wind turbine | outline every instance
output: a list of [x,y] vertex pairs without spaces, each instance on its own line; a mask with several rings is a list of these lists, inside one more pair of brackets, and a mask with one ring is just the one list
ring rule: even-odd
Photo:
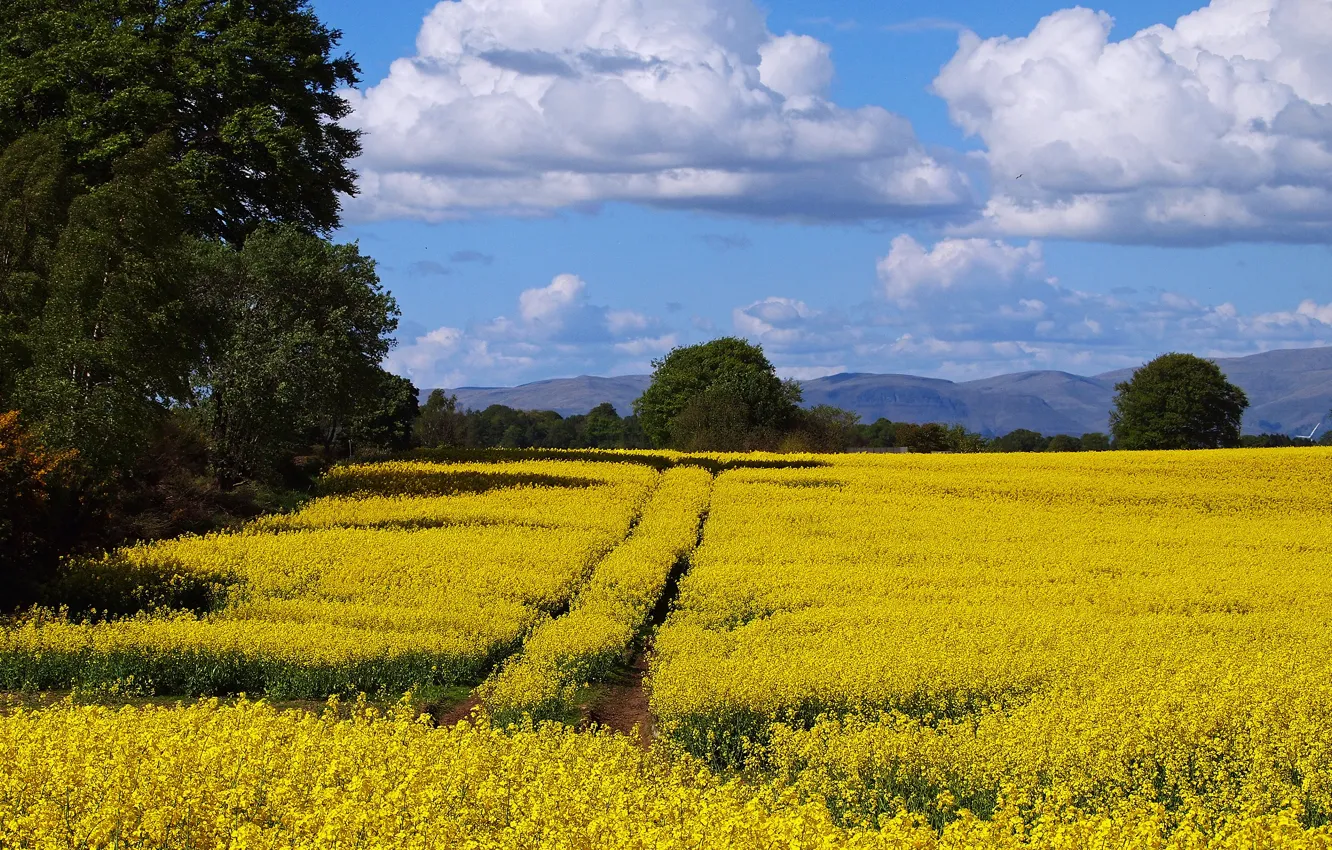
[[1301,437],[1311,442],[1312,442],[1317,431],[1321,428],[1323,420],[1321,418],[1307,437]]

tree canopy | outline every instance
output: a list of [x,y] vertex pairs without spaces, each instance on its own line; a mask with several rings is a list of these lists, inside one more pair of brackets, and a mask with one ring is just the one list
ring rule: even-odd
[[[66,543],[89,551],[135,539],[213,528],[274,504],[285,487],[304,487],[319,464],[357,452],[409,447],[418,405],[416,387],[381,368],[397,322],[397,307],[356,245],[336,245],[322,236],[339,224],[340,196],[356,191],[350,161],[359,151],[359,133],[340,123],[350,109],[340,90],[357,82],[358,68],[350,56],[334,54],[341,35],[321,23],[304,0],[11,0],[0,4],[0,414],[16,410],[6,427],[61,459],[61,487],[40,490],[62,546],[32,549],[34,569],[52,571]],[[0,550],[32,534],[0,523]]]
[[802,393],[797,382],[780,380],[760,347],[738,338],[724,337],[702,344],[675,348],[662,358],[653,362],[654,374],[650,385],[633,407],[653,445],[721,449],[741,448],[766,433],[775,434],[788,427],[796,417]]
[[1244,391],[1229,382],[1216,363],[1188,354],[1170,353],[1159,357],[1135,371],[1130,380],[1117,384],[1110,424],[1117,449],[1197,449],[1231,447],[1240,445],[1242,416],[1249,403]]
[[116,162],[161,133],[170,138],[170,155],[179,179],[189,192],[183,208],[190,232],[239,242],[263,221],[280,220],[314,231],[329,231],[339,222],[339,193],[355,194],[355,175],[347,163],[360,152],[358,132],[338,123],[350,110],[338,89],[358,83],[359,66],[349,55],[333,55],[342,34],[323,25],[305,0],[5,0],[0,10],[0,150],[34,131],[54,139],[68,154],[75,179],[88,188],[113,179]]
[[372,260],[362,255],[356,245],[336,245],[289,225],[269,225],[259,229],[233,257],[231,294],[221,306],[227,331],[200,373],[200,390],[211,419],[220,480],[240,479],[269,471],[279,456],[292,453],[298,445],[319,442],[330,455],[358,417],[392,416],[392,411],[374,411],[389,384],[379,364],[390,348],[398,314],[396,302],[381,286]]

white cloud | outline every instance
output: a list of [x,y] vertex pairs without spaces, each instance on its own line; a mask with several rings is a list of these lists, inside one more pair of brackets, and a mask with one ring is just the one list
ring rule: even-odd
[[1093,374],[1135,364],[1169,349],[1191,351],[1206,356],[1244,355],[1274,348],[1332,345],[1332,305],[1307,300],[1290,310],[1247,314],[1231,303],[1209,304],[1173,292],[1097,294],[1069,288],[1047,272],[1038,242],[1020,246],[992,240],[947,238],[929,246],[901,235],[879,265],[883,296],[845,313],[821,310],[795,298],[772,296],[733,311],[734,331],[761,344],[783,374],[812,376],[840,371],[890,372],[965,378],[1032,369],[1053,369]]
[[787,98],[824,96],[834,77],[830,46],[810,36],[789,34],[779,37],[774,37],[759,47],[760,62],[758,67],[761,83]]
[[566,374],[619,374],[648,371],[650,360],[674,347],[677,338],[659,320],[631,310],[615,310],[592,303],[585,281],[570,273],[555,276],[549,285],[524,290],[518,297],[517,318],[501,316],[463,328],[443,327],[422,334],[391,351],[386,367],[407,377],[423,388],[506,384]]
[[1081,7],[1047,15],[1027,37],[983,39],[963,32],[958,51],[934,81],[934,91],[947,100],[954,122],[986,143],[993,188],[980,221],[964,229],[979,233],[1151,242],[1212,242],[1260,239],[1322,241],[1332,237],[1332,6],[1324,0],[1214,0],[1210,5],[1180,19],[1174,27],[1156,25],[1117,42],[1109,39],[1112,19]]
[[989,287],[1010,282],[1019,277],[1039,277],[1044,269],[1040,243],[1032,242],[1021,248],[997,240],[979,239],[943,239],[928,249],[905,233],[892,241],[889,253],[878,261],[877,270],[885,295],[901,304],[913,303],[917,299],[959,288],[973,286]]
[[971,193],[961,172],[924,152],[906,120],[875,106],[843,110],[823,97],[834,73],[828,46],[806,35],[772,35],[753,0],[444,0],[428,14],[418,35],[416,56],[395,60],[387,78],[364,92],[347,92],[354,111],[349,123],[366,131],[360,196],[348,205],[352,217],[404,217],[440,220],[482,211],[527,214],[614,200],[810,219],[933,214],[971,206]]
[[554,329],[559,328],[567,315],[581,303],[586,303],[585,291],[586,285],[579,277],[569,274],[560,274],[547,287],[524,290],[519,297],[519,312],[524,322],[534,325],[546,325]]
[[1297,315],[1305,317],[1322,323],[1332,327],[1332,302],[1325,305],[1320,305],[1311,300],[1306,300],[1301,303],[1297,309]]

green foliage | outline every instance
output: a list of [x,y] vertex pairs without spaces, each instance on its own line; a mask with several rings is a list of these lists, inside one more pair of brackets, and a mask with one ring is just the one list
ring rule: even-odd
[[1264,433],[1259,435],[1241,435],[1240,446],[1247,448],[1271,448],[1310,447],[1316,445],[1314,441],[1301,437],[1295,437],[1285,434]]
[[1049,440],[1039,433],[1028,429],[1016,429],[991,441],[991,450],[999,452],[1038,452],[1045,451]]
[[380,369],[370,390],[349,418],[345,436],[349,446],[348,455],[353,455],[362,450],[384,450],[397,451],[409,449],[413,445],[414,428],[419,412],[419,390],[407,379]]
[[933,452],[944,452],[952,450],[948,427],[938,423],[896,423],[894,431],[897,446],[907,448],[914,452],[928,453]]
[[414,431],[414,444],[423,448],[463,448],[468,449],[505,448],[511,449],[648,448],[648,443],[634,416],[621,418],[611,403],[602,403],[587,414],[564,417],[553,411],[523,411],[500,405],[493,405],[481,411],[458,412],[456,397],[447,395],[443,390],[434,390],[423,407]]
[[682,409],[669,421],[669,444],[673,448],[685,451],[700,452],[710,451],[735,452],[762,447],[776,440],[777,432],[773,429],[758,430],[751,425],[751,409],[732,387],[713,385],[689,398]]
[[64,222],[74,187],[68,172],[69,163],[57,143],[48,137],[37,134],[29,134],[0,150],[0,408],[10,405],[18,375],[33,363],[27,337],[44,306],[49,291],[47,281],[61,226]]
[[[16,358],[24,367],[12,377],[14,402],[31,418],[51,445],[77,449],[82,463],[101,481],[131,463],[167,404],[191,397],[190,375],[206,341],[208,321],[198,298],[206,249],[184,235],[180,209],[181,188],[165,165],[169,140],[160,135],[116,161],[113,178],[70,201],[65,222],[49,246],[34,252],[32,240],[6,238],[2,253],[28,254],[27,267],[8,274],[5,289],[16,294],[9,302],[19,306],[8,346],[23,349]],[[48,140],[25,139],[11,146],[5,157],[42,163],[44,197],[37,201],[38,208],[53,208],[64,200],[55,151]],[[32,159],[33,146],[46,147],[45,153]]]
[[603,402],[588,413],[583,423],[583,432],[584,438],[590,448],[616,448],[624,446],[624,432],[623,421],[612,404],[608,402]]
[[657,446],[666,445],[715,448],[725,445],[745,445],[757,438],[769,438],[787,429],[795,418],[801,396],[799,384],[781,381],[760,347],[730,336],[698,345],[676,348],[654,363],[653,383],[633,405],[648,438]]
[[1111,442],[1109,436],[1100,432],[1090,432],[1082,435],[1080,439],[1081,446],[1083,451],[1107,451],[1111,449]]
[[859,414],[830,405],[818,405],[798,412],[794,431],[783,441],[781,448],[786,451],[843,452],[856,443],[859,432]]
[[332,55],[342,34],[321,24],[305,0],[6,0],[0,7],[0,148],[36,130],[57,139],[71,153],[75,170],[89,187],[113,179],[115,163],[160,134],[167,134],[175,178],[189,188],[188,232],[239,242],[264,220],[282,220],[313,230],[329,230],[339,223],[339,193],[355,194],[355,176],[346,163],[359,153],[359,133],[338,123],[350,110],[337,89],[358,83],[359,66],[347,55]]
[[981,434],[969,431],[962,425],[958,424],[951,427],[947,430],[948,451],[960,453],[976,453],[988,450],[990,441]]
[[356,245],[335,245],[288,225],[266,225],[255,232],[233,259],[233,286],[224,310],[227,335],[201,374],[201,390],[211,422],[215,465],[220,480],[228,485],[244,479],[272,475],[282,457],[295,453],[312,430],[327,453],[334,456],[352,423],[372,409],[387,383],[379,364],[390,347],[398,316],[396,302],[380,285],[372,260],[362,255]]
[[457,408],[457,395],[447,395],[443,389],[434,389],[430,394],[425,404],[421,408],[413,429],[413,445],[429,448],[438,448],[459,446],[461,425]]
[[895,423],[883,417],[868,425],[856,425],[850,441],[851,446],[870,448],[902,448],[917,452],[939,452],[972,453],[989,450],[990,442],[984,435],[969,431],[961,424],[948,426],[937,423]]
[[[338,225],[339,195],[356,189],[347,161],[359,151],[358,133],[338,124],[349,110],[337,89],[356,82],[355,62],[332,54],[340,35],[322,26],[304,0],[14,0],[0,4],[0,410],[17,409],[42,442],[67,460],[69,486],[51,490],[51,500],[65,499],[58,527],[32,517],[46,551],[96,550],[130,540],[212,529],[292,499],[279,485],[303,486],[318,465],[295,455],[334,457],[367,447],[406,449],[417,407],[416,388],[379,368],[396,324],[397,308],[355,246],[333,246],[312,234]],[[216,479],[232,485],[249,476],[253,482],[220,492]]]
[[1081,439],[1067,434],[1059,434],[1051,437],[1046,446],[1045,451],[1050,452],[1079,452],[1084,450]]
[[897,446],[896,437],[896,423],[884,418],[880,418],[871,424],[859,426],[857,430],[856,445],[873,448],[891,448]]
[[1157,358],[1136,371],[1130,380],[1116,385],[1115,407],[1110,416],[1111,430],[1118,448],[1134,450],[1151,449],[1201,449],[1239,446],[1242,416],[1249,403],[1243,390],[1228,382],[1216,363],[1188,354],[1170,353]]

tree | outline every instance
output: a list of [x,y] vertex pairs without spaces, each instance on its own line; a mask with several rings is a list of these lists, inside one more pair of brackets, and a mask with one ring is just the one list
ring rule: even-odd
[[347,455],[352,456],[364,450],[406,450],[412,445],[415,423],[419,415],[419,390],[406,378],[387,372],[381,368],[372,381],[373,388],[363,397],[348,419],[344,434],[348,445]]
[[653,445],[662,446],[679,442],[674,433],[677,418],[706,393],[711,404],[720,404],[726,399],[724,416],[711,416],[696,405],[680,426],[688,425],[689,433],[679,439],[694,443],[707,430],[734,444],[738,423],[742,421],[747,440],[764,432],[772,434],[785,430],[795,418],[801,393],[798,383],[780,380],[761,348],[739,338],[727,337],[697,345],[675,348],[664,357],[653,362],[654,372],[650,386],[634,404],[634,409]]
[[945,452],[952,450],[948,428],[938,423],[915,424],[911,423],[896,423],[895,430],[896,445],[918,453]]
[[[210,248],[186,236],[180,210],[181,186],[168,165],[169,138],[159,136],[115,161],[113,178],[69,202],[65,223],[40,260],[26,262],[34,270],[10,272],[4,283],[13,303],[23,302],[10,323],[17,332],[7,341],[23,368],[12,378],[14,400],[53,447],[78,449],[80,461],[101,481],[130,466],[168,405],[191,398],[191,375],[209,339],[214,320],[203,306],[209,284]],[[23,254],[25,245],[5,239],[2,246]],[[58,197],[63,190],[51,179],[46,189]],[[10,147],[24,149],[27,140]]]
[[314,231],[328,231],[339,224],[339,194],[355,194],[355,174],[346,163],[360,152],[359,132],[339,123],[351,110],[338,90],[358,83],[359,66],[349,55],[333,56],[342,33],[323,26],[305,0],[5,0],[0,11],[0,149],[35,130],[50,135],[66,147],[82,182],[91,188],[113,178],[115,162],[160,134],[168,134],[175,175],[191,190],[186,212],[189,232],[240,242],[263,221],[280,220]]
[[896,424],[885,418],[880,418],[868,426],[859,426],[859,438],[865,446],[877,448],[889,448],[897,446],[896,437]]
[[1051,452],[1078,452],[1083,451],[1084,447],[1080,438],[1065,434],[1058,434],[1051,438],[1044,451]]
[[799,411],[794,431],[783,443],[783,450],[832,453],[845,451],[854,443],[858,433],[860,415],[831,405],[819,405]]
[[75,189],[69,174],[70,163],[56,140],[33,132],[0,149],[0,410],[11,406],[18,375],[33,363],[27,337],[43,309],[49,291],[48,278],[55,249]]
[[1080,441],[1083,451],[1108,451],[1111,447],[1110,439],[1108,435],[1100,432],[1090,432],[1082,435]]
[[1039,433],[1031,430],[1018,428],[992,441],[991,446],[992,450],[1000,452],[1037,452],[1044,451],[1049,441]]
[[254,233],[234,258],[235,283],[225,307],[227,334],[200,374],[200,391],[211,420],[215,465],[220,483],[227,487],[241,480],[270,474],[281,457],[296,451],[312,428],[325,453],[335,456],[351,422],[385,387],[380,363],[391,346],[398,315],[396,301],[381,288],[374,264],[355,244],[335,245],[288,225],[267,225]]
[[959,424],[947,429],[946,440],[949,451],[960,453],[976,453],[986,451],[989,446],[989,441],[981,434],[968,431],[963,425]]
[[739,452],[753,447],[750,408],[738,395],[727,388],[714,386],[691,398],[682,410],[669,423],[669,446],[684,451],[698,451]]
[[623,446],[623,424],[614,406],[610,402],[605,402],[592,409],[586,416],[582,428],[586,445],[592,448],[614,448]]
[[1239,446],[1242,416],[1248,405],[1247,397],[1240,388],[1229,383],[1216,363],[1188,354],[1170,353],[1159,357],[1135,371],[1131,379],[1116,385],[1117,394],[1110,417],[1111,431],[1119,448],[1136,450],[1151,449],[1199,449]]
[[462,441],[462,425],[457,407],[457,396],[446,394],[443,389],[434,389],[422,407],[414,425],[413,441],[416,445],[431,448],[459,446]]

